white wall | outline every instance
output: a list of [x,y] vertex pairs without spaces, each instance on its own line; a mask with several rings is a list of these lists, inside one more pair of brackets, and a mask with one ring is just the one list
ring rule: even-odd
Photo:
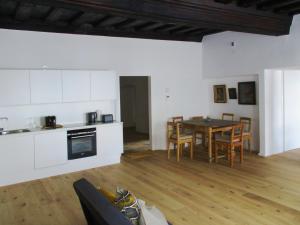
[[284,104],[284,147],[285,151],[291,150],[295,149],[300,148],[300,137],[299,133],[300,121],[300,105],[299,101],[300,91],[300,70],[284,70],[283,73],[283,78]]
[[[300,65],[300,47],[299,43],[300,37],[300,14],[294,17],[291,29],[290,35],[276,37],[243,33],[233,32],[225,32],[204,37],[203,44],[203,73],[204,77],[218,77],[239,75],[260,74],[262,73],[264,69],[279,68],[292,67]],[[231,47],[231,42],[235,42],[235,47]]]
[[[238,120],[242,117],[250,117],[252,120],[252,124],[253,140],[251,146],[251,150],[259,150],[259,111],[258,100],[256,105],[239,105],[237,99],[231,100],[228,94],[228,88],[236,88],[238,93],[238,82],[252,81],[256,81],[256,85],[257,97],[258,95],[259,86],[258,79],[258,75],[250,75],[248,76],[239,76],[220,78],[208,79],[209,104],[210,116],[213,118],[221,118],[222,113],[234,113],[235,115],[234,120]],[[225,84],[227,89],[227,93],[228,101],[227,103],[214,103],[213,85],[218,85],[218,84],[222,85]]]
[[[300,37],[300,15],[296,15],[293,20],[290,35],[276,37],[243,33],[235,32],[225,32],[204,37],[203,44],[203,77],[210,79],[213,78],[221,78],[235,76],[247,76],[253,74],[259,74],[259,93],[260,143],[260,154],[266,156],[282,151],[283,147],[283,139],[273,139],[271,135],[276,136],[280,134],[282,138],[283,124],[275,119],[283,115],[280,110],[283,109],[278,99],[283,97],[282,92],[278,92],[282,96],[278,96],[276,89],[280,88],[280,77],[279,72],[265,71],[265,69],[300,67],[300,47],[299,43]],[[272,93],[278,97],[270,102]],[[271,126],[272,117],[276,122]],[[234,47],[231,46],[231,42],[235,43]],[[278,129],[272,131],[269,129]],[[278,109],[274,112],[271,110]],[[274,85],[272,88],[270,84]]]
[[[201,74],[202,70],[202,44],[196,43],[134,39],[61,34],[6,30],[0,29],[0,68],[42,68],[45,64],[48,68],[55,69],[85,69],[114,70],[120,75],[134,76],[143,75],[151,76],[151,109],[152,119],[151,124],[152,144],[153,149],[166,149],[165,138],[166,122],[169,117],[176,115],[183,115],[187,117],[196,114],[208,115],[208,97],[205,91],[205,84],[202,80]],[[167,94],[171,96],[167,101],[166,97]],[[190,99],[194,99],[197,101],[191,103]]]

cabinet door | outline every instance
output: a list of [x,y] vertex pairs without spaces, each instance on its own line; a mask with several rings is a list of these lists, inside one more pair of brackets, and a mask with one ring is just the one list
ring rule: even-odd
[[61,71],[57,70],[32,70],[34,71],[30,71],[30,75],[31,95],[31,103],[35,104],[44,103],[58,103],[62,101],[62,82]]
[[91,71],[91,99],[94,100],[115,100],[116,98],[117,87],[116,82],[116,76],[115,72],[109,71]]
[[9,135],[0,137],[0,186],[7,185],[24,181],[31,179],[34,169],[34,142],[33,135],[21,135],[15,134],[17,135]]
[[62,71],[63,79],[63,101],[66,102],[72,102],[89,101],[90,99],[90,73],[87,71]]
[[100,151],[103,156],[108,157],[120,157],[123,152],[123,128],[122,123],[117,123],[113,124],[109,124],[100,126],[97,127],[97,147]]
[[66,131],[59,131],[55,132],[48,132],[43,134],[39,134],[35,136],[35,168],[40,168],[49,167],[66,163],[67,161],[67,135]]
[[22,105],[30,104],[30,86],[29,71],[25,70],[0,70],[0,88],[1,92],[0,97],[0,106],[21,105]]

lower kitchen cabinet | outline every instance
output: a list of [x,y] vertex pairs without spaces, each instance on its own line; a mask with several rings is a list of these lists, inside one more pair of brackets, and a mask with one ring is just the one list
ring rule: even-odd
[[32,135],[9,135],[0,137],[0,186],[24,181],[33,174],[34,166],[34,139]]
[[42,134],[35,135],[35,167],[36,169],[54,166],[67,163],[67,134],[65,130],[63,131],[57,131],[49,132]]

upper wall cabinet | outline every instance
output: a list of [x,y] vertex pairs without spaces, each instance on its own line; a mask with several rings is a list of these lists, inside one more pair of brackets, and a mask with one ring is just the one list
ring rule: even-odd
[[1,92],[0,97],[0,106],[21,105],[31,104],[30,103],[30,86],[29,71],[27,70],[0,70],[0,88]]
[[90,99],[90,75],[89,71],[73,71],[70,70],[66,71],[62,71],[63,81],[63,102],[72,102],[89,101]]
[[117,84],[116,76],[115,72],[111,71],[91,71],[91,100],[115,100],[116,98],[116,94],[117,88],[116,84]]
[[32,70],[34,71],[30,71],[30,75],[31,95],[31,103],[33,104],[48,103],[58,103],[62,102],[62,80],[61,71],[57,70]]

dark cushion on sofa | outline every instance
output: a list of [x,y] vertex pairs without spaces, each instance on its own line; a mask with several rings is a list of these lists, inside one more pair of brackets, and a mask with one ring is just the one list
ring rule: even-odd
[[89,225],[132,225],[132,223],[115,207],[91,184],[85,179],[80,179],[73,184],[75,190],[79,198],[84,214]]

